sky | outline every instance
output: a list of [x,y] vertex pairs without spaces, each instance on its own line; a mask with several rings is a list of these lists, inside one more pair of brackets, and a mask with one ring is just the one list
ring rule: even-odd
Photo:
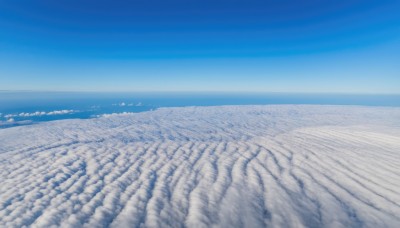
[[248,0],[244,1],[230,0],[180,0],[82,1],[71,0],[49,1],[0,1],[0,90],[83,91],[114,91],[121,92],[162,91],[281,92],[376,93],[400,94],[400,1],[308,0],[301,1],[289,0]]

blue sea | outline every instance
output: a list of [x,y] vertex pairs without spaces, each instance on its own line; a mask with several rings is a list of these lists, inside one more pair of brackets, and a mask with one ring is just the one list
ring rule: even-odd
[[0,91],[0,128],[4,128],[55,120],[79,118],[84,119],[91,118],[95,118],[104,114],[131,112],[137,112],[150,111],[162,107],[206,106],[231,105],[255,105],[278,104],[309,104],[332,105],[352,105],[375,106],[393,106],[400,107],[400,95],[365,95],[343,94],[316,94],[294,93],[99,93],[67,92],[18,92]]

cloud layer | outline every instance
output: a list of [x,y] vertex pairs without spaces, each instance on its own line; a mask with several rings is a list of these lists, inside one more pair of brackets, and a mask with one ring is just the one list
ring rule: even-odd
[[1,227],[33,226],[38,227],[60,226],[81,227],[137,227],[141,226],[154,227],[310,227],[400,227],[400,170],[400,108],[380,108],[325,106],[227,106],[214,107],[163,108],[152,112],[118,115],[111,115],[89,120],[63,120],[0,130],[0,222]]

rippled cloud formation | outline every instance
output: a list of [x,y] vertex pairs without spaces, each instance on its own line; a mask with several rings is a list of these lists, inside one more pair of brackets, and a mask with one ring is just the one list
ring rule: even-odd
[[303,106],[280,105],[274,106],[242,106],[163,108],[151,112],[117,115],[110,115],[88,120],[62,120],[0,130],[0,227],[32,226],[37,227],[62,226],[69,227],[296,227],[400,227],[400,109],[379,107]]

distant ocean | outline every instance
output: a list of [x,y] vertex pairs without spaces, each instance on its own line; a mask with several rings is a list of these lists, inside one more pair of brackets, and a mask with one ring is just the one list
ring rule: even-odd
[[255,105],[278,104],[309,104],[332,105],[352,105],[375,106],[389,106],[400,107],[400,95],[361,95],[339,94],[312,94],[280,93],[99,93],[65,92],[14,92],[2,91],[0,94],[0,128],[4,128],[41,122],[54,120],[78,118],[84,119],[97,117],[105,114],[129,112],[140,112],[154,110],[161,107],[207,106],[230,105]]

